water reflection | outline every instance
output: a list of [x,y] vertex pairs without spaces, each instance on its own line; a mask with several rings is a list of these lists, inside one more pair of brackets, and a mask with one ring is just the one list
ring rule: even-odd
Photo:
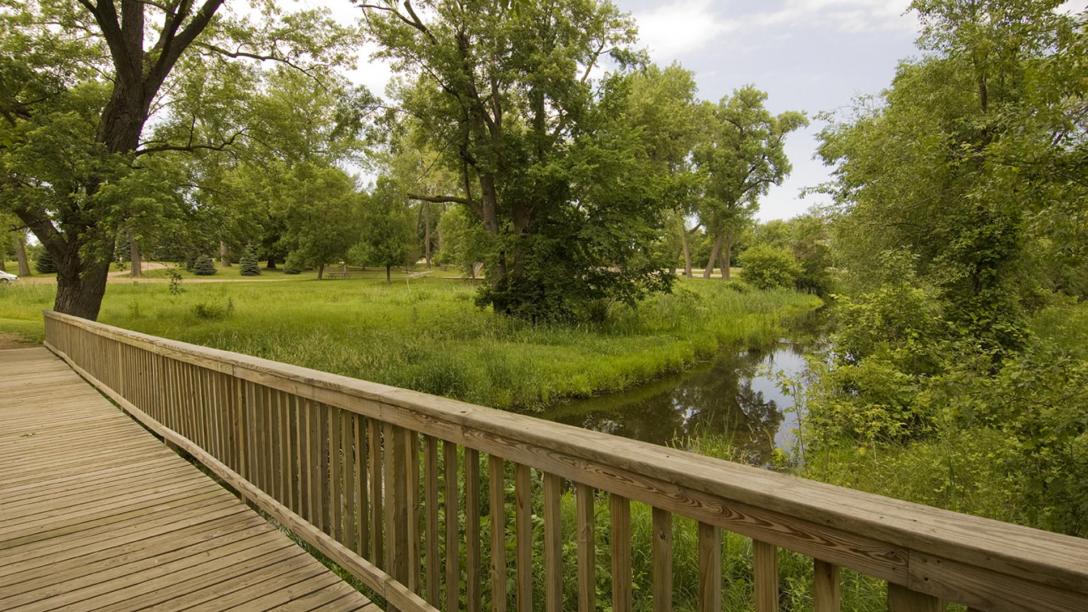
[[724,436],[742,454],[738,458],[757,466],[770,463],[774,448],[791,449],[798,418],[792,411],[793,399],[781,389],[774,373],[780,372],[797,379],[805,370],[804,354],[813,348],[822,336],[823,316],[813,315],[799,320],[790,326],[789,336],[769,346],[742,351],[724,350],[707,363],[681,374],[667,377],[623,392],[565,403],[542,415],[550,420],[659,444],[683,445],[694,438],[709,435]]

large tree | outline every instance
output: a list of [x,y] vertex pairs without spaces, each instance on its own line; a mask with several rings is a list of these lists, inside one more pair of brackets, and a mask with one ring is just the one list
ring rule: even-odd
[[634,58],[625,48],[635,40],[634,24],[609,2],[597,0],[517,2],[426,0],[416,8],[411,1],[385,2],[360,2],[383,56],[391,58],[406,80],[398,95],[401,110],[413,117],[449,169],[460,174],[461,193],[411,193],[418,200],[462,203],[478,217],[492,241],[487,263],[488,282],[480,298],[498,311],[534,319],[570,316],[585,302],[597,299],[633,300],[646,291],[667,287],[670,277],[647,254],[662,204],[642,179],[648,157],[642,140],[618,123],[619,100],[606,100],[624,94],[610,79],[595,80],[602,59],[610,55],[622,63]]
[[3,0],[4,17],[0,34],[0,200],[32,231],[59,268],[55,310],[96,319],[104,292],[109,265],[120,231],[128,231],[128,194],[137,191],[153,196],[160,185],[145,171],[153,154],[229,147],[239,134],[205,142],[196,130],[189,130],[186,137],[144,140],[145,126],[156,111],[170,117],[170,105],[187,92],[173,87],[175,75],[197,65],[219,67],[225,57],[283,61],[301,68],[340,41],[337,29],[319,13],[302,12],[267,21],[258,29],[245,18],[221,16],[223,0],[149,2],[142,0],[79,0],[73,3],[38,0]]
[[703,180],[703,188],[698,208],[700,218],[713,242],[704,277],[708,278],[720,261],[723,279],[729,279],[732,250],[736,236],[751,220],[759,204],[758,200],[773,184],[780,184],[791,169],[784,147],[785,136],[808,123],[802,113],[789,111],[774,116],[765,107],[766,94],[752,86],[746,86],[737,90],[730,96],[723,97],[717,105],[705,104],[703,117],[705,128],[704,139],[696,146],[694,156]]
[[905,255],[919,276],[934,284],[953,328],[985,352],[1000,355],[1021,346],[1025,339],[1025,307],[1037,302],[1039,285],[1083,296],[1088,289],[1088,228],[1084,212],[1088,188],[1088,71],[1085,18],[1059,15],[1057,1],[995,0],[968,2],[929,0],[914,3],[924,25],[920,45],[928,53],[920,60],[903,63],[883,99],[857,108],[852,115],[823,131],[822,156],[835,167],[836,181],[830,186],[845,212],[839,226],[841,249],[854,293],[870,292],[880,277],[870,273],[873,263],[892,250]]

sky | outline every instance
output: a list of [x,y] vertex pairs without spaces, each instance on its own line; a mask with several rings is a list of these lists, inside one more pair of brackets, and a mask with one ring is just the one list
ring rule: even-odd
[[[743,85],[752,84],[768,93],[767,105],[771,111],[802,110],[813,120],[809,127],[790,136],[785,145],[794,170],[781,186],[774,186],[762,199],[757,218],[762,221],[794,217],[820,201],[820,196],[801,197],[801,190],[828,180],[828,169],[814,157],[821,123],[814,118],[818,112],[848,109],[855,97],[880,93],[890,83],[899,61],[916,55],[917,19],[906,11],[908,0],[617,0],[619,7],[633,16],[638,24],[641,42],[655,63],[666,65],[677,62],[695,73],[700,98],[716,101]],[[351,78],[380,94],[391,76],[390,67],[370,60],[366,51]],[[341,19],[350,20],[358,14],[345,0],[320,0]]]

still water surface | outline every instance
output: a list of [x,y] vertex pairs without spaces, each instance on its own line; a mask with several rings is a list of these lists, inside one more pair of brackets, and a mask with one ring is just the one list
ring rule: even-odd
[[806,370],[805,354],[822,346],[827,317],[816,311],[791,322],[784,337],[766,346],[744,350],[729,346],[709,360],[685,372],[668,376],[621,392],[566,402],[541,415],[550,420],[658,444],[685,447],[695,438],[709,435],[724,436],[740,454],[738,458],[755,465],[768,465],[775,447],[788,451],[794,446],[797,423],[793,397],[784,391],[779,381],[780,375],[799,380]]

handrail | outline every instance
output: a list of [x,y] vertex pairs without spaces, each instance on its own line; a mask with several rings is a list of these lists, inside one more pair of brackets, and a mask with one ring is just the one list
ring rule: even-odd
[[[936,601],[959,602],[979,610],[1088,610],[1088,541],[888,498],[592,431],[338,375],[142,334],[58,313],[45,312],[47,346],[130,412],[202,461],[243,494],[402,609],[428,609],[445,601],[446,609],[477,608],[485,572],[480,569],[479,452],[489,455],[490,518],[506,529],[502,483],[512,462],[517,495],[514,525],[519,608],[531,594],[530,468],[543,474],[545,583],[548,609],[562,609],[559,504],[563,480],[575,484],[578,494],[579,606],[593,607],[593,490],[607,492],[612,513],[613,607],[621,610],[630,599],[629,522],[631,501],[652,505],[654,513],[654,571],[671,572],[671,515],[698,520],[701,569],[714,574],[722,528],[754,539],[757,610],[777,606],[776,546],[807,555],[816,560],[816,608],[838,609],[838,566],[888,581],[892,610],[936,609]],[[463,449],[465,568],[459,567],[459,554],[438,559],[438,509],[458,508],[458,448]],[[492,540],[492,593],[506,593],[505,539]],[[711,576],[700,588],[702,606],[710,610],[720,598],[720,578]],[[655,609],[667,609],[667,581],[654,580]],[[443,441],[444,496],[439,496],[437,440]],[[445,543],[458,550],[456,520],[446,525]],[[498,609],[505,609],[506,596],[492,597]],[[444,565],[447,593],[438,593]],[[464,598],[456,589],[464,576]]]

